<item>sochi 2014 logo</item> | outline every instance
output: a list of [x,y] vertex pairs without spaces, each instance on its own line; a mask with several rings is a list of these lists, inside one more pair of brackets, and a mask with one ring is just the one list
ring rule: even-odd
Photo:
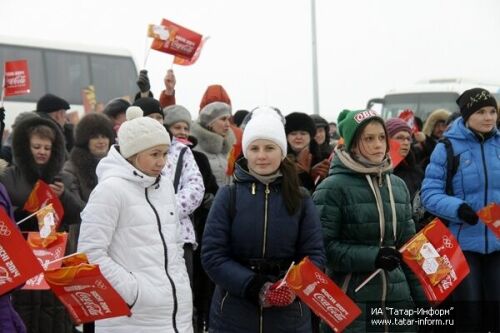
[[4,221],[0,221],[0,236],[9,237],[11,234],[11,232],[7,225],[6,225]]

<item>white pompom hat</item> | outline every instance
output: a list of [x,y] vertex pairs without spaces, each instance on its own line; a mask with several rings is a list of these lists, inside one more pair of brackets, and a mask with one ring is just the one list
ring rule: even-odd
[[267,106],[262,106],[252,110],[250,120],[247,122],[243,132],[242,143],[242,148],[244,156],[247,157],[247,150],[250,144],[254,141],[260,139],[270,140],[279,146],[282,152],[282,158],[284,159],[287,154],[287,141],[283,122],[282,118],[275,108]]
[[127,121],[121,124],[117,135],[121,154],[125,159],[138,153],[156,146],[165,144],[170,145],[171,143],[169,135],[165,128],[158,121],[148,117],[143,117],[143,113],[142,109],[136,106],[132,106],[127,109],[126,114]]

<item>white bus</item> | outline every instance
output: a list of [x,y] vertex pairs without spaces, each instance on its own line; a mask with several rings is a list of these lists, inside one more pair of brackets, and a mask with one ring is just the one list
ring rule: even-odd
[[92,46],[70,43],[60,43],[49,41],[0,36],[0,55],[1,75],[4,75],[3,63],[7,60],[27,59],[31,83],[31,90],[29,94],[5,97],[4,106],[6,110],[6,129],[10,127],[18,113],[25,111],[32,111],[36,109],[36,101],[44,94],[51,93],[61,97],[68,101],[71,106],[71,110],[76,110],[81,114],[83,110],[82,90],[90,85],[95,87],[97,101],[105,104],[114,97],[131,96],[139,90],[136,85],[137,69],[135,62],[130,52],[122,49]]
[[401,112],[406,109],[411,109],[417,117],[424,121],[431,112],[439,108],[443,108],[452,112],[459,111],[456,101],[463,91],[476,87],[480,87],[489,90],[500,103],[500,84],[487,83],[475,80],[471,80],[456,78],[451,79],[438,79],[421,81],[410,87],[403,89],[395,89],[390,91],[382,98],[374,98],[369,101],[367,106],[368,110],[378,104],[381,104],[381,114],[384,119],[394,117],[398,117]]

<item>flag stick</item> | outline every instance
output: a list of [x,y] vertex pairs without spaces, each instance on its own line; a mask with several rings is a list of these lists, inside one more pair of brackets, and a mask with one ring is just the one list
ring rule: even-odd
[[18,222],[15,223],[18,225],[19,225],[24,222],[26,221],[37,214],[41,209],[44,209],[42,208],[40,209],[26,217]]
[[285,283],[286,285],[286,279],[288,275],[295,263],[293,260],[287,271],[282,279],[280,283],[277,287],[276,289],[277,289],[281,288]]
[[56,262],[61,261],[70,257],[81,254],[85,254],[82,252],[75,252],[77,253],[73,253],[69,255],[67,255],[63,257],[56,259],[52,261],[47,262],[46,265],[48,266]]
[[147,35],[145,39],[145,44],[144,59],[143,68],[141,69],[145,69],[146,65],[149,55],[150,49],[151,49],[149,45],[149,38]]
[[381,269],[380,268],[375,271],[367,278],[355,289],[355,293],[356,293],[362,288],[369,282],[378,274],[383,270]]
[[[370,281],[380,272],[383,270],[381,269],[380,268],[375,271],[368,277],[355,289],[355,293],[356,293],[362,288]],[[401,253],[403,253],[406,249],[409,246],[405,244],[405,245],[398,250]]]
[[47,207],[52,206],[52,202],[51,204],[44,206],[40,208],[36,211],[23,219],[18,222],[15,223],[18,225],[19,225],[32,217],[36,215],[36,214],[44,209],[47,209]]
[[4,103],[5,93],[5,76],[6,68],[4,64],[4,72],[2,78],[2,87],[0,103],[0,107],[3,107]]

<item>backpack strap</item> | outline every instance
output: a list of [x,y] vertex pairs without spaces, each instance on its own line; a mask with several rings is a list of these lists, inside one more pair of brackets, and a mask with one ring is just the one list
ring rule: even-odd
[[444,144],[446,150],[447,162],[446,184],[445,191],[447,195],[453,195],[453,189],[452,180],[458,169],[459,163],[459,157],[454,155],[453,147],[451,141],[446,137],[444,137],[439,141]]
[[183,157],[188,147],[183,147],[180,152],[178,158],[176,168],[173,185],[174,187],[175,193],[177,193],[182,169],[183,165]]

